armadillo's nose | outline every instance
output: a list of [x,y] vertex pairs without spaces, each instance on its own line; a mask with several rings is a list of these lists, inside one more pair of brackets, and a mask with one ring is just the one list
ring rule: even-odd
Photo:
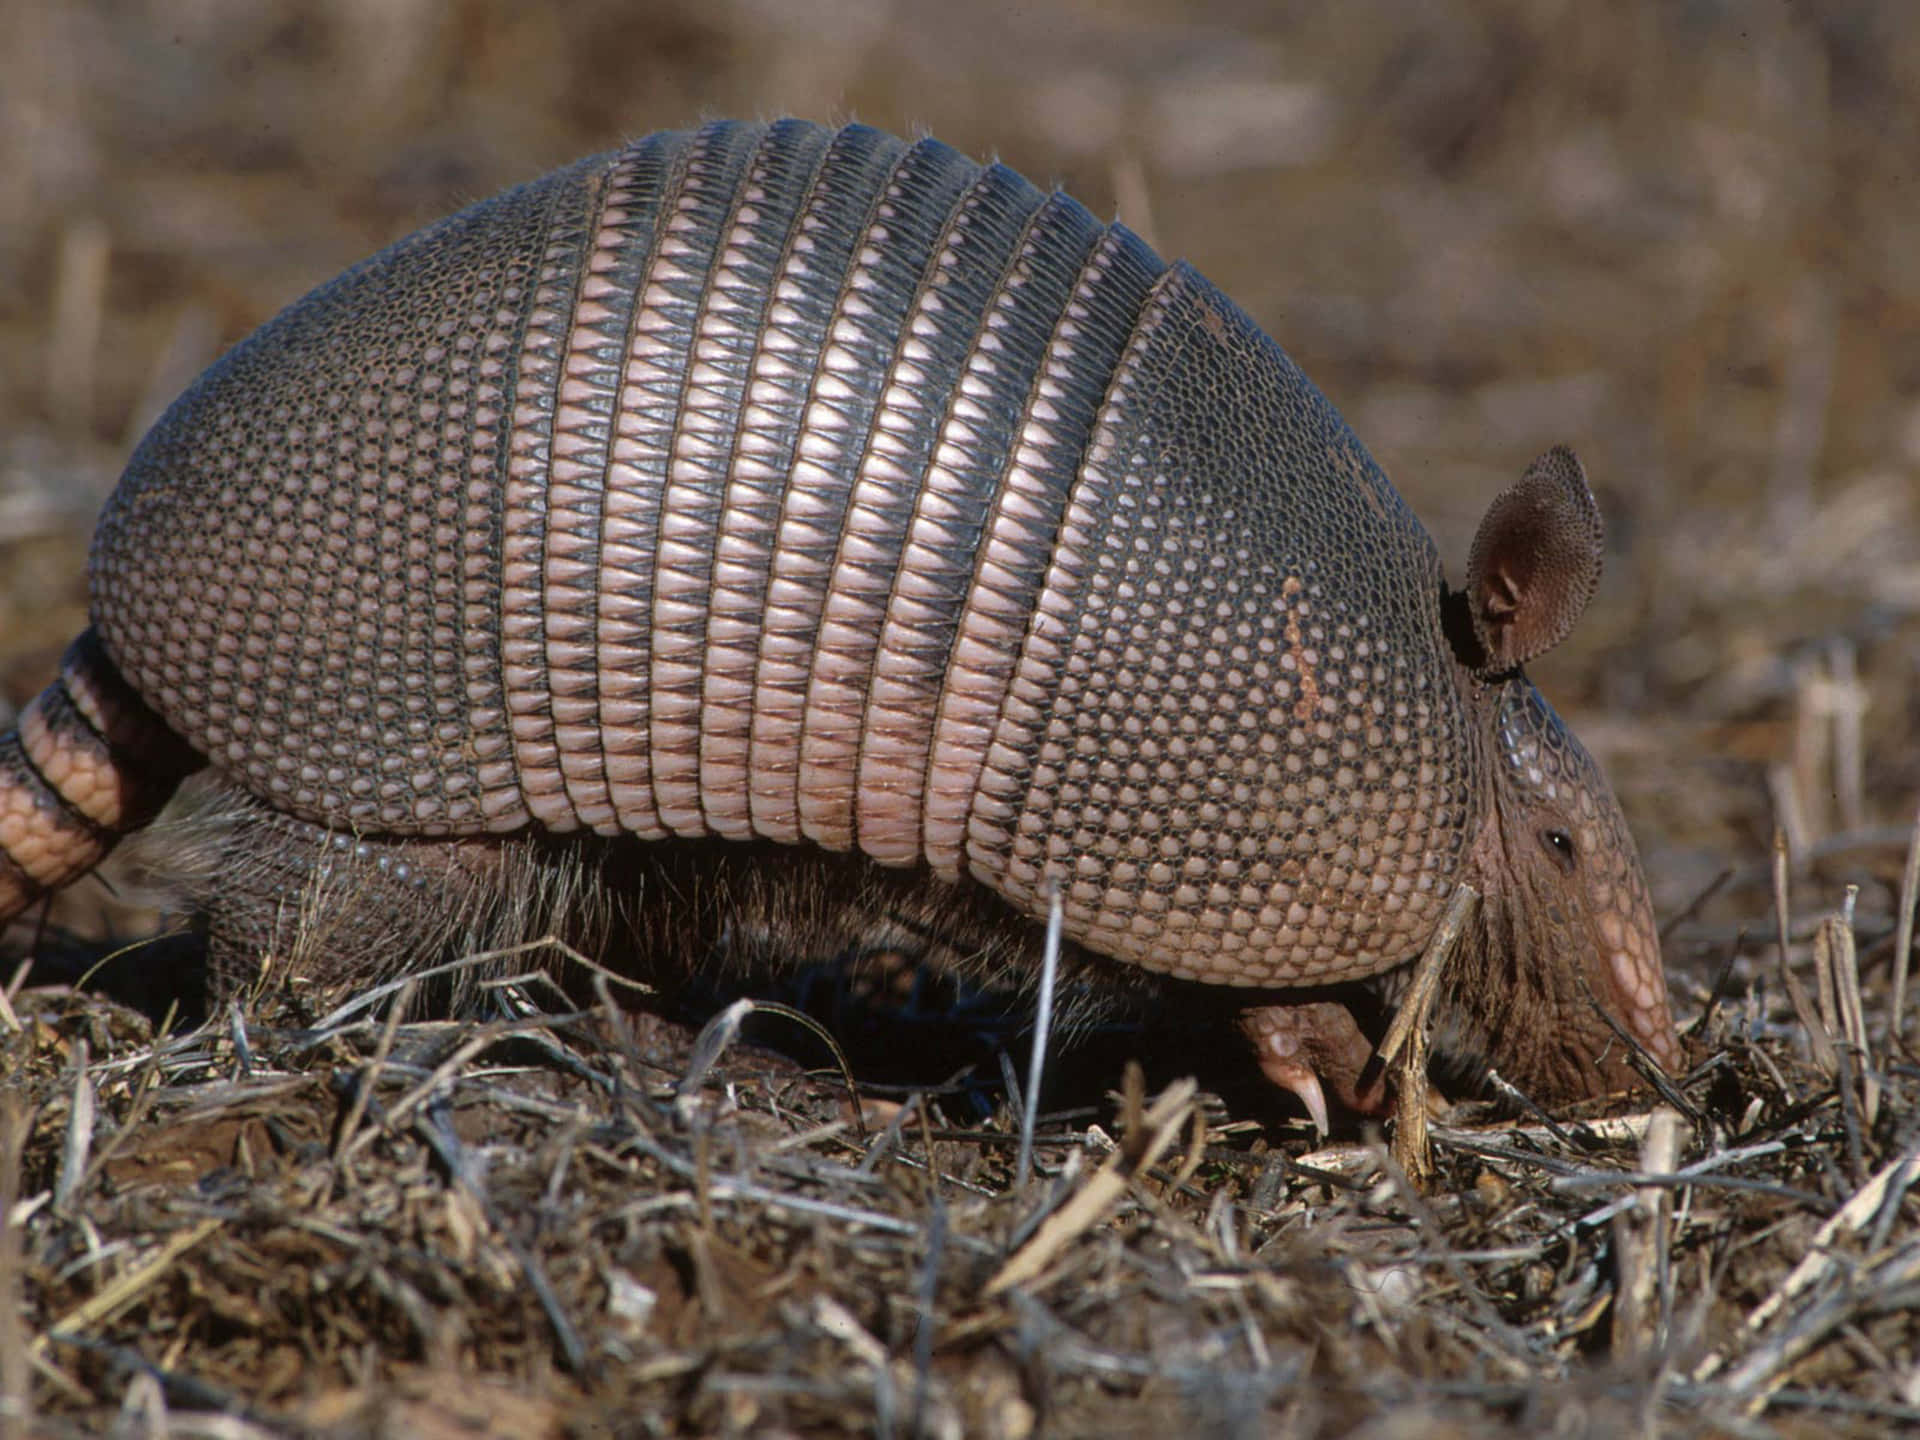
[[1684,1060],[1671,1017],[1659,932],[1644,874],[1623,815],[1605,792],[1596,767],[1591,785],[1586,789],[1588,823],[1581,829],[1581,841],[1590,866],[1586,874],[1586,908],[1596,931],[1593,938],[1606,972],[1593,978],[1610,992],[1613,1015],[1664,1070],[1675,1072]]
[[1658,960],[1649,961],[1632,949],[1613,950],[1609,960],[1616,991],[1626,1012],[1621,1018],[1635,1038],[1664,1069],[1670,1072],[1677,1070],[1682,1062],[1681,1050],[1671,1017],[1663,972]]
[[1611,888],[1600,916],[1600,936],[1619,1020],[1662,1068],[1672,1073],[1680,1067],[1683,1057],[1671,1016],[1658,929],[1643,885],[1631,883]]

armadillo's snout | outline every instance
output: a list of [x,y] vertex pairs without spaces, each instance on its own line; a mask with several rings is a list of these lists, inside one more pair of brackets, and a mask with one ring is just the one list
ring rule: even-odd
[[1659,935],[1641,862],[1622,810],[1599,766],[1542,702],[1559,748],[1547,770],[1532,766],[1527,779],[1537,781],[1536,804],[1564,813],[1574,849],[1567,879],[1577,889],[1583,933],[1571,937],[1575,946],[1589,953],[1588,979],[1594,1000],[1607,1010],[1664,1069],[1675,1070],[1682,1060],[1670,1012]]
[[1603,992],[1610,992],[1615,1012],[1632,1036],[1667,1071],[1677,1070],[1683,1059],[1671,1015],[1658,931],[1640,863],[1625,821],[1609,792],[1599,796],[1606,824],[1594,824],[1596,869],[1608,871],[1589,880],[1589,904],[1606,974]]

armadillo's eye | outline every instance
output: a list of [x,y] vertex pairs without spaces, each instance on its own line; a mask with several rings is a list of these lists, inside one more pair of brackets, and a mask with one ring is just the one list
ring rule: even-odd
[[1543,845],[1566,872],[1572,872],[1576,862],[1576,851],[1572,837],[1564,830],[1548,828],[1540,831],[1540,838]]

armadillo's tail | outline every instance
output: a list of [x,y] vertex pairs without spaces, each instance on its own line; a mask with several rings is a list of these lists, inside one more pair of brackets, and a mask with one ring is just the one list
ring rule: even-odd
[[66,885],[94,867],[123,834],[149,821],[187,775],[204,763],[137,695],[113,664],[91,628],[70,645],[56,680],[24,709],[15,731],[0,737],[0,923],[20,913],[45,893]]

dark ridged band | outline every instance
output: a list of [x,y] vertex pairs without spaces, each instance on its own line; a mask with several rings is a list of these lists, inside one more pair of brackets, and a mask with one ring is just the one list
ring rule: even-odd
[[770,128],[719,124],[668,143],[654,137],[613,160],[593,197],[573,196],[550,218],[517,352],[503,496],[499,628],[512,759],[482,776],[490,815],[526,814],[549,828],[804,841],[958,874],[967,815],[1066,504],[1120,354],[1161,264],[1141,244],[999,166],[982,168],[932,140],[910,146],[857,126],[832,135],[788,121]]

